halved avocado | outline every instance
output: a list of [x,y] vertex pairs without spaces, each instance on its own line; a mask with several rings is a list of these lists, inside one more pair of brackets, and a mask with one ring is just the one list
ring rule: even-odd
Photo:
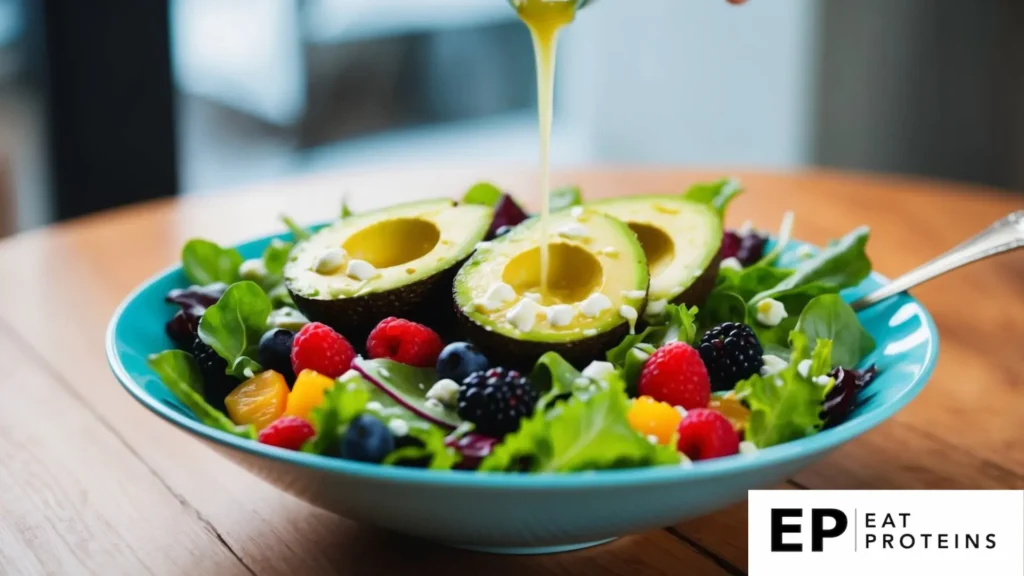
[[397,205],[376,211],[347,217],[321,230],[295,246],[284,271],[286,285],[296,305],[308,319],[327,324],[344,335],[357,346],[361,346],[374,326],[388,316],[412,318],[442,330],[446,319],[450,321],[450,285],[457,268],[471,253],[487,232],[492,216],[491,208],[477,205],[457,205],[449,198]]
[[[642,315],[649,278],[646,258],[636,236],[624,223],[597,212],[575,209],[552,214],[546,223],[549,240],[548,290],[542,295],[540,285],[542,223],[537,217],[528,220],[505,235],[478,249],[457,274],[454,284],[455,302],[463,336],[477,345],[495,364],[528,370],[544,352],[555,350],[574,365],[583,366],[620,342],[636,323],[629,311]],[[516,309],[527,314],[515,317]]]
[[637,196],[612,199],[588,204],[589,208],[603,212],[624,222],[632,229],[643,248],[649,264],[651,278],[648,302],[652,312],[668,303],[692,305],[702,305],[715,284],[718,272],[723,231],[720,215],[708,205],[673,196]]

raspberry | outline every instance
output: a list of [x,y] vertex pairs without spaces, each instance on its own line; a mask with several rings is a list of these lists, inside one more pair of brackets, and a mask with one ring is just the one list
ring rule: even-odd
[[476,432],[488,436],[500,438],[518,429],[521,419],[532,414],[539,397],[528,378],[515,371],[502,368],[492,368],[484,372],[475,372],[466,378],[459,390],[457,412],[460,417],[476,425]]
[[299,374],[304,370],[309,369],[331,378],[337,378],[348,370],[356,355],[355,351],[351,344],[342,336],[329,327],[321,323],[311,323],[304,326],[294,338],[291,353],[291,362],[294,373]]
[[677,445],[677,449],[688,456],[692,460],[704,460],[732,455],[739,452],[739,438],[732,425],[726,417],[714,410],[699,408],[688,412],[680,424],[678,430],[679,437]]
[[751,328],[745,324],[728,322],[712,328],[702,337],[699,348],[700,354],[709,374],[713,390],[718,391],[731,390],[737,382],[759,373],[764,364],[762,347]]
[[259,433],[257,440],[261,443],[291,450],[299,450],[306,441],[315,435],[315,431],[312,425],[304,419],[294,416],[282,416],[270,424]]
[[710,383],[707,370],[697,350],[685,343],[675,342],[666,345],[654,352],[646,362],[639,378],[638,389],[639,395],[646,396],[673,406],[679,406],[688,410],[707,407],[710,397]]
[[387,358],[403,364],[426,368],[434,367],[444,346],[443,342],[438,334],[426,326],[402,319],[390,317],[381,321],[369,335],[366,346],[367,354],[372,358]]

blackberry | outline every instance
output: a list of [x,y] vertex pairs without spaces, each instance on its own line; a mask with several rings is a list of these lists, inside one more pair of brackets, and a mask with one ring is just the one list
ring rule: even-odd
[[529,380],[518,372],[501,368],[492,368],[486,371],[481,371],[470,374],[463,382],[459,391],[457,412],[460,417],[475,424],[475,431],[483,435],[501,438],[518,429],[521,418],[531,415],[539,397]]
[[758,373],[763,366],[763,348],[750,327],[741,323],[726,322],[713,328],[702,337],[699,348],[700,355],[708,371],[713,392],[731,390],[736,383]]
[[203,379],[203,394],[206,401],[216,409],[226,413],[224,402],[225,397],[239,384],[238,380],[226,373],[227,367],[226,361],[222,358],[207,344],[197,337],[192,343],[192,352],[199,366]]

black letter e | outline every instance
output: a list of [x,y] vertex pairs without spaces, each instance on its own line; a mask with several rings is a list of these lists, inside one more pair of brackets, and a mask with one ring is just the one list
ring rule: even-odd
[[771,509],[771,552],[802,552],[802,544],[798,543],[785,543],[782,541],[784,533],[800,533],[802,528],[798,525],[786,524],[782,521],[786,518],[798,518],[802,517],[802,509],[797,509],[788,508],[786,509]]

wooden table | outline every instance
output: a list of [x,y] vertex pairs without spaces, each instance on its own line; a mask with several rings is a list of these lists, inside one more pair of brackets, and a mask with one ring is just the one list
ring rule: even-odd
[[[275,217],[284,210],[305,222],[333,217],[346,190],[356,210],[414,197],[457,194],[481,176],[528,194],[536,181],[529,173],[407,172],[386,175],[344,174],[275,184],[211,197],[191,197],[146,204],[19,235],[0,242],[0,551],[0,574],[308,574],[521,573],[582,574],[744,574],[746,567],[746,505],[586,551],[548,557],[499,557],[452,550],[362,527],[313,508],[266,485],[138,406],[118,385],[106,367],[103,334],[111,312],[132,287],[175,261],[185,238],[199,234],[227,244],[281,229]],[[1024,397],[1021,336],[1024,332],[1024,254],[1018,253],[979,264],[931,283],[915,292],[935,316],[943,341],[937,373],[920,397],[893,419],[796,476],[781,488],[1024,488],[1024,457],[1020,426]],[[820,243],[865,222],[874,228],[869,250],[878,271],[893,276],[937,254],[1024,204],[1023,198],[986,189],[934,182],[812,172],[794,175],[740,174],[750,191],[729,212],[732,226],[750,218],[761,228],[774,228],[786,208],[797,208],[796,235]],[[678,191],[694,180],[716,178],[717,173],[594,170],[560,174],[557,182],[581,184],[589,198],[631,192]]]

